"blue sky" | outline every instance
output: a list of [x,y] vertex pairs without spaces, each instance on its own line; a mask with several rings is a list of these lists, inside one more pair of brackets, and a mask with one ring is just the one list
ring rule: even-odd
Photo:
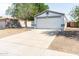
[[48,3],[49,9],[52,10],[57,11],[63,13],[65,13],[66,16],[69,20],[73,19],[69,14],[72,9],[77,5],[79,4],[71,3]]
[[[69,3],[46,3],[49,7],[50,10],[61,12],[66,14],[67,18],[69,18],[70,20],[71,16],[70,18],[69,13],[72,9],[73,8],[77,5],[79,4]],[[0,3],[0,8],[1,6],[0,11],[0,16],[6,16],[5,13],[5,12],[9,5],[10,7],[11,3]]]

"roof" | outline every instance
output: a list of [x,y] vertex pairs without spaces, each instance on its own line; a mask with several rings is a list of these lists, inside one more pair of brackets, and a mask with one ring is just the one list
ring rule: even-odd
[[53,11],[46,9],[48,10],[45,10],[42,12],[35,15],[34,17],[38,16],[48,11],[49,12],[58,14],[65,15],[64,13],[56,12],[57,11]]
[[18,18],[10,17],[2,17],[1,16],[0,21],[10,19],[12,20],[13,18],[14,20]]
[[0,21],[5,20],[5,18],[0,18]]

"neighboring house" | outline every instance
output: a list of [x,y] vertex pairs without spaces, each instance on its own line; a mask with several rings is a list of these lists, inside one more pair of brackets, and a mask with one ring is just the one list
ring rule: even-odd
[[4,19],[6,20],[6,28],[21,28],[21,23],[20,25],[19,19],[15,18],[17,19],[13,18],[8,18]]
[[0,29],[10,28],[14,28],[12,27],[16,28],[20,28],[21,26],[20,27],[20,23],[17,19],[9,18],[0,18]]
[[[11,17],[9,18],[10,17],[6,18],[8,17],[2,17],[4,18],[0,18],[0,29],[11,28],[18,28],[25,27],[25,21],[23,20]],[[28,27],[31,27],[31,21],[28,21],[27,24]]]
[[5,18],[0,18],[0,29],[4,29],[6,24],[5,22]]
[[34,28],[45,29],[51,29],[60,30],[64,30],[67,26],[67,21],[65,20],[67,20],[64,13],[62,13],[54,11],[48,10],[46,10],[42,12],[36,15],[35,14],[34,21]]

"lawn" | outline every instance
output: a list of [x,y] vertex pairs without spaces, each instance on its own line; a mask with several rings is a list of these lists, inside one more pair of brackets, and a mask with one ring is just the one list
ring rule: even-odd
[[67,29],[63,32],[59,32],[54,40],[50,45],[48,48],[48,49],[60,51],[68,53],[76,54],[79,55],[79,28],[69,28]]
[[16,34],[21,33],[27,31],[27,29],[25,28],[8,28],[10,29],[6,29],[0,30],[0,38],[4,38],[4,37]]

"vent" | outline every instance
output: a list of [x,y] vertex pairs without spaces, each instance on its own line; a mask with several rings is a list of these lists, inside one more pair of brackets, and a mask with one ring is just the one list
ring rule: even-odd
[[50,13],[47,11],[46,14],[47,15]]

